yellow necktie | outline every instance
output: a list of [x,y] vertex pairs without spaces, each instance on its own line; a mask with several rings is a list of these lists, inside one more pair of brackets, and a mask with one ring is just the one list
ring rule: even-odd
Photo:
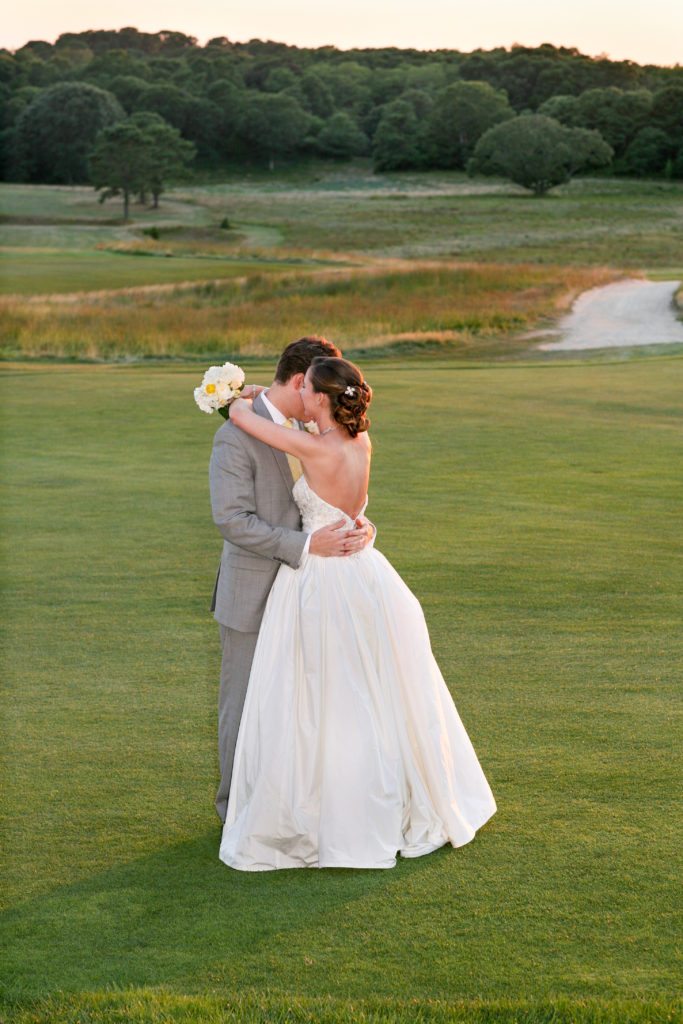
[[[299,459],[290,453],[286,453],[287,459],[294,482],[296,482],[302,474],[302,468]],[[286,419],[282,425],[290,429],[294,429],[293,421],[290,419]]]

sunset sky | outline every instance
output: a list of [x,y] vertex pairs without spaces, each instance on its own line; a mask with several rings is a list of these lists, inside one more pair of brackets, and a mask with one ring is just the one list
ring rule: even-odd
[[423,49],[450,48],[466,51],[518,43],[534,46],[544,42],[580,48],[583,53],[664,65],[683,63],[683,1],[674,0],[572,0],[560,4],[559,0],[489,0],[486,4],[459,0],[259,0],[182,0],[121,0],[106,11],[87,0],[66,0],[60,5],[51,0],[27,0],[5,17],[0,32],[0,45],[13,50],[33,38],[54,41],[61,32],[99,28],[118,28],[130,25],[145,31],[175,29],[197,37],[201,43],[220,34],[238,42],[258,37],[306,46],[333,44],[340,48],[393,46]]

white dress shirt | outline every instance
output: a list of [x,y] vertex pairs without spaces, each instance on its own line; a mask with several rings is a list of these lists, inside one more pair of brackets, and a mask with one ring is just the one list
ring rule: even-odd
[[[278,425],[283,425],[288,418],[268,399],[267,392],[262,392],[261,396],[272,419]],[[311,534],[308,534],[303,551],[302,557],[307,555],[309,551],[311,540]],[[299,421],[291,419],[293,429],[300,429]]]

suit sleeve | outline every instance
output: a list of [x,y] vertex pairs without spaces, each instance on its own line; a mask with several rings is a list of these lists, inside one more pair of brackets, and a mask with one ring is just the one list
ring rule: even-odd
[[299,566],[307,539],[307,533],[282,527],[274,527],[257,516],[255,509],[254,467],[247,452],[237,436],[231,437],[229,433],[219,431],[216,436],[210,461],[209,472],[212,513],[213,520],[222,536],[236,546],[260,556],[283,562],[295,569]]

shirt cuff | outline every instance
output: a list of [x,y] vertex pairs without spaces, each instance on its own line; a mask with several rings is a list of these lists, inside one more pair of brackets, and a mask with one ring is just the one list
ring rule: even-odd
[[308,534],[303,550],[302,554],[302,558],[308,555],[311,541],[312,534]]

